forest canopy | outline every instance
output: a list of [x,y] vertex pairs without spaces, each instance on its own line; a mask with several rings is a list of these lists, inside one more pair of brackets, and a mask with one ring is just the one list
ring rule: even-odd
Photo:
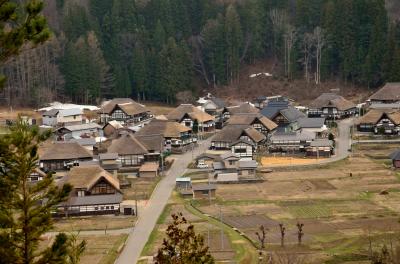
[[2,67],[3,73],[9,78],[3,91],[8,103],[24,103],[38,105],[55,99],[68,100],[80,103],[98,103],[102,98],[121,97],[132,97],[138,100],[156,100],[174,104],[178,91],[193,91],[196,83],[200,82],[203,87],[211,86],[217,87],[238,83],[240,70],[246,65],[265,59],[272,59],[276,65],[276,71],[279,76],[288,80],[301,79],[318,84],[327,80],[337,80],[367,87],[377,87],[388,81],[400,81],[400,23],[388,15],[384,0],[246,0],[238,1],[208,0],[92,0],[81,1],[47,0],[46,5],[48,20],[54,35],[50,41],[36,49],[25,51]]

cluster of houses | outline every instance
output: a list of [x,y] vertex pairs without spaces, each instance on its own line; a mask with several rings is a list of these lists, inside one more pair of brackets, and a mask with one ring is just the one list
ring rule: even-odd
[[[254,181],[257,168],[257,156],[278,153],[316,157],[328,157],[334,154],[334,142],[330,140],[328,126],[329,122],[355,115],[359,112],[357,106],[339,95],[332,93],[324,93],[310,103],[309,108],[296,106],[292,100],[283,96],[259,97],[253,103],[248,102],[230,106],[223,100],[210,95],[199,99],[195,104],[181,104],[166,115],[154,116],[146,106],[127,98],[118,98],[105,102],[99,107],[56,104],[41,110],[43,126],[53,128],[53,140],[42,145],[39,152],[39,168],[31,176],[31,182],[40,181],[46,172],[55,172],[59,182],[70,182],[74,187],[70,199],[59,207],[60,215],[102,214],[115,213],[136,213],[128,206],[122,206],[122,186],[117,175],[131,175],[135,177],[152,178],[159,176],[165,167],[165,156],[171,153],[178,154],[191,151],[199,141],[212,135],[210,151],[195,158],[198,168],[210,168],[210,184],[185,188],[186,193],[195,197],[216,192],[216,184],[246,181]],[[400,84],[392,83],[385,86],[368,100],[368,112],[357,120],[358,131],[391,134],[398,134],[400,130]]]

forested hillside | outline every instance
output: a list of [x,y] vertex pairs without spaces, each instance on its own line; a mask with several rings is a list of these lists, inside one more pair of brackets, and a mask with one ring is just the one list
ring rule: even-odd
[[240,70],[246,65],[265,59],[274,61],[274,73],[276,77],[288,80],[301,79],[318,84],[327,80],[335,80],[367,87],[376,87],[387,81],[400,81],[400,24],[386,11],[397,7],[395,2],[389,2],[386,9],[384,0],[140,0],[47,0],[45,13],[54,33],[50,42],[36,49],[28,49],[2,68],[8,78],[3,97],[10,103],[39,104],[55,99],[63,99],[75,102],[96,103],[102,98],[131,96],[139,100],[157,100],[173,103],[178,92],[194,90],[194,83],[203,87],[218,87],[239,83]]

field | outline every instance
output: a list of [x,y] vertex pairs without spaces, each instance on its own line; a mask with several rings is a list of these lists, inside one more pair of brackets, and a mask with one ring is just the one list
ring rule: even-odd
[[261,160],[261,165],[265,167],[272,166],[278,166],[303,165],[314,164],[318,162],[319,161],[323,160],[322,158],[318,159],[308,158],[285,157],[278,156],[280,157],[262,157]]
[[[88,236],[84,235],[78,235],[79,240],[85,240],[87,244],[86,249],[81,257],[80,264],[91,264],[95,263],[100,264],[113,264],[119,253],[128,235],[92,235]],[[41,246],[46,246],[50,245],[53,241],[53,237],[45,240],[41,242]]]
[[234,260],[240,263],[255,263],[256,259],[256,252],[249,242],[241,237],[239,234],[226,225],[221,223],[218,219],[214,219],[206,216],[197,210],[187,201],[185,201],[178,197],[176,193],[174,193],[159,219],[157,225],[153,231],[142,253],[142,257],[140,263],[147,263],[147,260],[156,254],[158,249],[161,245],[165,235],[165,231],[169,223],[171,223],[171,214],[181,212],[188,221],[194,225],[196,233],[203,234],[205,245],[209,247],[211,253],[217,262],[226,262],[230,263]]
[[[272,251],[282,253],[295,253],[306,258],[305,263],[342,263],[346,260],[350,263],[360,263],[368,258],[369,240],[373,248],[378,248],[390,243],[392,237],[400,235],[400,174],[390,168],[390,160],[386,157],[399,145],[361,145],[354,148],[353,156],[345,160],[327,165],[321,165],[314,168],[289,168],[277,170],[264,176],[265,182],[256,184],[218,185],[216,204],[210,204],[206,202],[195,202],[196,207],[204,213],[214,216],[219,217],[221,207],[224,222],[242,232],[255,243],[259,243],[256,234],[260,225],[264,225],[267,229],[267,247]],[[298,246],[298,230],[296,224],[300,222],[304,224],[304,235],[302,245]],[[281,248],[281,236],[279,224],[283,224],[287,228],[284,240],[285,248]]]
[[133,216],[126,216],[122,215],[118,216],[112,215],[105,215],[103,216],[90,216],[82,217],[66,218],[56,219],[54,225],[54,231],[63,232],[77,231],[86,230],[108,230],[128,228],[133,227],[137,218]]

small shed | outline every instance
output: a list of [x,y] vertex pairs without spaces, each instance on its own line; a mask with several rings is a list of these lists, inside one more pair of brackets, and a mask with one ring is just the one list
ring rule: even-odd
[[158,172],[159,164],[154,162],[145,162],[139,169],[139,177],[148,178],[153,178],[158,176]]
[[121,164],[118,160],[118,154],[116,153],[101,153],[100,155],[99,153],[99,158],[100,164],[102,168],[108,171],[112,171],[119,170],[121,166]]
[[392,160],[393,167],[397,169],[398,168],[400,168],[400,149],[399,149],[395,151],[389,155],[390,159]]
[[329,157],[332,155],[333,149],[333,142],[332,140],[324,139],[316,139],[310,143],[310,146],[306,147],[306,155],[310,157]]
[[198,184],[192,186],[193,194],[193,199],[214,199],[215,197],[217,187],[213,184]]
[[218,183],[235,183],[239,182],[239,177],[237,172],[234,172],[230,173],[220,173],[216,174],[215,178],[215,182]]
[[186,190],[191,189],[191,178],[189,177],[183,177],[181,178],[177,178],[176,181],[176,187],[177,189]]

